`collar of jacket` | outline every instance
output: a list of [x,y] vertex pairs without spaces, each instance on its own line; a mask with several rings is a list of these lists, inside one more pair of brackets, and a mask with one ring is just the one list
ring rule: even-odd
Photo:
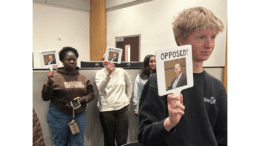
[[73,75],[79,74],[79,67],[76,67],[76,70],[73,72],[66,72],[64,68],[65,67],[61,67],[57,69],[57,72],[62,74]]

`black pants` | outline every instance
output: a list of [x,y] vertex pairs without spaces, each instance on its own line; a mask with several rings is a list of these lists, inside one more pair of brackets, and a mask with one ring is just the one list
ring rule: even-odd
[[104,146],[115,146],[115,139],[118,146],[119,146],[127,143],[128,131],[129,122],[128,117],[128,106],[125,107],[119,110],[114,111],[100,112],[99,117],[100,115],[100,120],[102,128],[103,128],[104,136]]

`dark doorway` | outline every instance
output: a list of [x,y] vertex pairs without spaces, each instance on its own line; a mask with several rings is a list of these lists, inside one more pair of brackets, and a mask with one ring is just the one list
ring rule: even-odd
[[139,61],[139,49],[140,39],[140,35],[135,35],[131,36],[126,36],[120,37],[116,37],[116,48],[120,48],[123,49],[122,56],[122,60],[120,61]]

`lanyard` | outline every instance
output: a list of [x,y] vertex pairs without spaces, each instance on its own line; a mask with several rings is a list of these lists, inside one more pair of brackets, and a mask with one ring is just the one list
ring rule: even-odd
[[74,116],[75,111],[74,106],[72,106],[73,110],[73,121],[75,121],[75,114]]

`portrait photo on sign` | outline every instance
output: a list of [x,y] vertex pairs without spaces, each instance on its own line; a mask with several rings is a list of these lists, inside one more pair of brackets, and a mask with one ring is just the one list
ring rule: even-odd
[[44,51],[40,51],[39,53],[40,57],[41,67],[49,67],[56,66],[60,63],[59,58],[58,51],[56,50],[50,50],[46,51],[46,50]]
[[118,52],[110,51],[109,52],[109,58],[108,56],[109,60],[108,58],[109,61],[118,62],[118,58],[119,54]]
[[105,57],[105,61],[112,62],[120,64],[121,63],[122,55],[122,49],[118,48],[111,47],[107,46]]
[[182,90],[189,88],[193,86],[193,75],[192,54],[192,50],[191,45],[185,45],[183,46],[177,46],[179,47],[160,49],[155,51],[156,61],[157,82],[158,86],[158,92],[160,96],[161,96],[172,93],[179,95]]
[[56,64],[56,61],[55,54],[46,54],[48,55],[43,55],[44,60],[44,64],[47,65]]
[[166,89],[167,91],[173,89],[187,85],[186,65],[186,58],[187,57],[183,58],[167,61],[164,62],[165,78],[165,83]]

